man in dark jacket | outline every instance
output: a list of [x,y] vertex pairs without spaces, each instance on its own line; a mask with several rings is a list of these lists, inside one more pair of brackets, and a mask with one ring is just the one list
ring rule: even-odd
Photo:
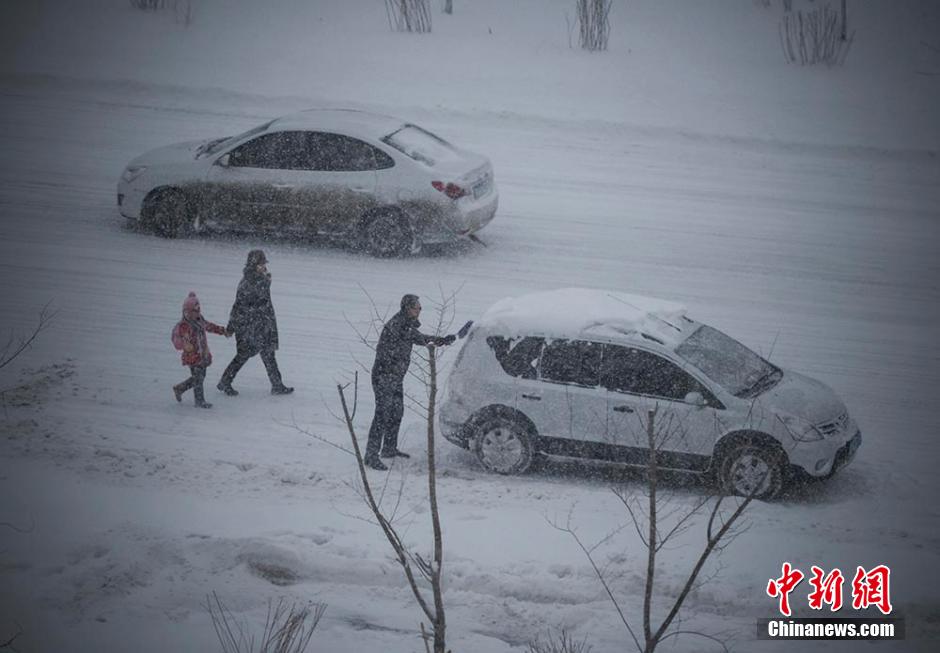
[[277,395],[290,394],[294,389],[283,384],[274,353],[278,347],[278,333],[276,319],[270,294],[271,276],[266,267],[267,260],[262,250],[251,250],[248,255],[242,279],[238,286],[235,302],[231,310],[227,330],[236,336],[237,353],[224,372],[217,388],[227,395],[234,396],[239,393],[231,386],[235,376],[248,359],[259,353],[265,366],[271,385],[271,393]]
[[410,457],[405,453],[397,449],[398,433],[404,410],[403,399],[403,381],[410,364],[412,346],[448,345],[454,342],[455,336],[438,337],[420,333],[418,317],[422,308],[417,295],[407,294],[401,300],[401,310],[384,325],[376,350],[376,355],[371,375],[376,404],[375,414],[370,428],[364,463],[377,470],[388,469],[378,457]]

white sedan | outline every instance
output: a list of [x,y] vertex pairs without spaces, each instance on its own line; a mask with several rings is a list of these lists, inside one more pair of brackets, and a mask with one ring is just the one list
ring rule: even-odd
[[167,238],[208,229],[275,233],[281,235],[315,235],[332,237],[381,257],[419,251],[423,244],[448,242],[472,235],[493,219],[499,202],[491,163],[486,157],[460,148],[417,126],[392,117],[355,110],[309,110],[270,121],[237,136],[173,145],[151,151],[131,161],[118,183],[118,207],[123,216]]

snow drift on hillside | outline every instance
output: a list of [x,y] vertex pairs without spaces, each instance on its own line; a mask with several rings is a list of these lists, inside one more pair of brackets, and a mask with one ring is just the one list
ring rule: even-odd
[[391,33],[381,0],[275,0],[192,0],[193,21],[187,28],[170,11],[154,14],[133,10],[126,0],[53,1],[14,3],[0,29],[1,72],[128,80],[201,88],[208,86],[272,96],[300,96],[312,105],[356,102],[380,108],[428,107],[604,121],[750,138],[881,147],[937,149],[940,145],[940,121],[936,121],[938,98],[940,4],[875,0],[848,3],[850,26],[857,33],[844,68],[805,68],[785,64],[778,35],[780,4],[738,0],[720,4],[682,0],[622,0],[613,2],[609,52],[588,53],[569,46],[568,26],[574,15],[574,0],[459,1],[452,17],[433,11],[433,32],[422,36]]

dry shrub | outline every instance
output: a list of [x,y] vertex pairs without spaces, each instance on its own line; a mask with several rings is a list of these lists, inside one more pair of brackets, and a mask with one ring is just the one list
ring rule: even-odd
[[281,598],[275,603],[269,601],[266,621],[260,638],[256,639],[246,624],[237,622],[231,612],[214,591],[207,599],[206,606],[208,610],[223,653],[304,653],[313,634],[326,608],[326,604],[318,603],[302,606],[294,604],[289,605]]
[[139,10],[147,12],[156,12],[166,10],[172,10],[174,17],[174,21],[187,27],[191,26],[193,19],[193,13],[192,0],[129,0],[132,7]]
[[563,628],[558,632],[549,631],[546,635],[544,641],[540,636],[528,644],[528,648],[526,653],[591,653],[592,647],[587,642],[586,638],[580,641],[576,640],[566,629]]
[[854,37],[854,31],[849,35],[844,35],[844,17],[827,4],[807,12],[800,11],[785,13],[781,20],[779,30],[781,43],[787,63],[798,63],[805,65],[825,64],[829,66],[843,64]]
[[166,0],[130,0],[131,7],[144,11],[157,11],[166,8]]
[[609,17],[612,0],[577,0],[575,8],[579,27],[580,47],[590,51],[607,50],[609,31]]
[[390,26],[393,31],[427,33],[431,32],[432,24],[430,6],[430,0],[385,0],[386,11]]

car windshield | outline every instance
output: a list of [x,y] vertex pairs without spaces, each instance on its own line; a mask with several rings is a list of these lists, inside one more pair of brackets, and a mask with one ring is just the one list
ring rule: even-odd
[[407,125],[380,140],[413,159],[432,167],[441,161],[458,157],[457,151],[448,142],[425,130],[413,125]]
[[211,155],[223,150],[230,146],[240,142],[262,132],[266,131],[273,122],[272,120],[251,129],[238,135],[230,137],[225,137],[208,141],[199,147],[196,154],[196,158],[205,155]]
[[708,378],[717,383],[733,395],[742,398],[752,397],[775,385],[782,376],[782,372],[750,349],[718,330],[703,324],[676,349],[676,353],[686,361],[701,370]]

